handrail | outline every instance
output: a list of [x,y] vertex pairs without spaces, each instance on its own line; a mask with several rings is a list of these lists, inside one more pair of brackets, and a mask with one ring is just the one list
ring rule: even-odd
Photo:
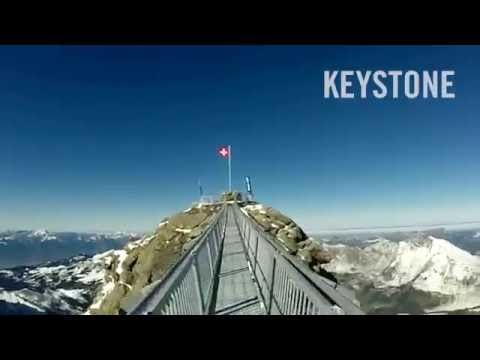
[[151,314],[209,314],[213,308],[214,293],[217,283],[228,215],[233,215],[242,240],[251,272],[256,283],[259,294],[267,314],[329,314],[333,315],[344,314],[364,314],[353,302],[353,297],[350,291],[314,272],[298,258],[287,253],[273,236],[267,232],[248,215],[244,213],[236,203],[227,204],[210,220],[209,225],[195,243],[180,259],[177,263],[168,270],[163,278],[142,289],[135,299],[130,299],[130,304],[122,304],[122,308],[128,315]]
[[270,234],[265,232],[262,227],[246,214],[235,203],[234,208],[235,219],[245,246],[248,258],[263,301],[267,306],[267,314],[350,314],[359,315],[364,313],[352,302],[353,294],[349,290],[327,279],[313,271],[296,257],[289,254],[279,245],[277,240]]
[[213,217],[205,230],[195,243],[166,273],[162,278],[142,289],[140,293],[127,304],[123,304],[122,309],[127,315],[156,314],[202,314],[207,312],[212,301],[214,282],[218,270],[226,223],[226,205]]

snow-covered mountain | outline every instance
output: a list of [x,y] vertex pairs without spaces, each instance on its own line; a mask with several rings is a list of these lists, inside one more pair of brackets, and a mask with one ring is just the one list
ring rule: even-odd
[[0,254],[12,245],[25,244],[33,251],[51,244],[56,244],[55,250],[64,243],[71,250],[71,245],[76,243],[97,245],[102,240],[119,241],[123,243],[120,249],[112,249],[93,256],[89,255],[74,256],[67,259],[35,266],[25,266],[0,269],[0,314],[118,314],[121,302],[135,286],[139,289],[160,278],[201,234],[207,228],[209,221],[222,206],[218,204],[198,204],[198,205],[164,219],[152,233],[141,236],[119,233],[107,235],[67,233],[72,235],[65,240],[65,233],[51,233],[47,231],[17,232],[4,233],[1,241],[7,244],[0,247]]
[[[352,287],[356,289],[362,303],[367,307],[369,312],[382,312],[382,308],[401,312],[414,312],[453,311],[480,307],[480,257],[458,248],[446,240],[426,235],[419,234],[415,237],[404,241],[395,242],[380,237],[364,248],[338,244],[325,246],[335,257],[330,263],[323,265],[325,269],[343,277]],[[407,295],[411,297],[406,302]]]
[[0,270],[0,315],[11,314],[89,314],[89,310],[98,306],[111,289],[113,283],[108,274],[112,272],[122,274],[122,263],[127,256],[127,252],[144,245],[153,237],[146,235],[140,239],[132,238],[123,249],[111,250],[94,255],[81,255],[58,261],[50,262],[36,266],[23,266]]
[[78,256],[62,261],[48,263],[40,266],[30,267],[18,267],[0,271],[0,314],[83,314],[92,303],[100,291],[105,281],[105,270],[110,260],[123,250],[112,250],[93,256]]
[[5,268],[23,265],[32,265],[68,258],[80,254],[94,254],[104,252],[111,249],[117,249],[122,248],[127,242],[140,238],[138,234],[119,232],[108,234],[65,232],[50,232],[46,230],[36,230],[32,231],[10,231],[0,232],[0,269]]

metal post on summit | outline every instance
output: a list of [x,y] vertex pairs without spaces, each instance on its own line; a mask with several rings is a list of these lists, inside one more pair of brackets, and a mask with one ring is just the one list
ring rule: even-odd
[[224,158],[228,158],[228,188],[230,193],[231,191],[231,146],[229,145],[226,147],[221,147],[218,152],[220,156],[221,156]]
[[202,198],[204,194],[202,185],[201,184],[200,178],[198,178],[198,184],[200,196]]
[[228,145],[228,163],[229,179],[229,192],[233,191],[231,189],[231,147],[232,146]]
[[252,201],[253,199],[253,193],[252,189],[251,180],[250,176],[246,176],[245,179],[247,193],[247,197],[248,201]]

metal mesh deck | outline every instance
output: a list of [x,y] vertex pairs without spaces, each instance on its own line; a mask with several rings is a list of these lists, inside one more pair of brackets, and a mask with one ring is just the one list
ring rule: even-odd
[[246,255],[238,229],[232,216],[229,216],[226,229],[218,287],[216,300],[215,313],[220,314],[233,314],[237,315],[248,314],[265,314],[258,297],[258,293],[248,266]]

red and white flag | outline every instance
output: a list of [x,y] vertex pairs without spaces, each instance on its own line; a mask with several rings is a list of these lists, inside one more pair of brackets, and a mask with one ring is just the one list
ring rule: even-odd
[[231,147],[230,145],[228,146],[222,146],[222,147],[218,149],[218,153],[222,158],[227,159],[228,159],[228,167],[229,191],[231,191]]
[[218,154],[224,158],[228,158],[230,154],[229,148],[224,146],[225,147],[221,147],[218,151]]

